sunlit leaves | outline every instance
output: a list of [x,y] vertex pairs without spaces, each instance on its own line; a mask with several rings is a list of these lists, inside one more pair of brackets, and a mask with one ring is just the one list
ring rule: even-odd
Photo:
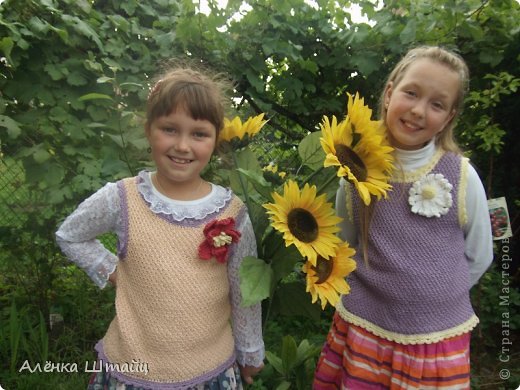
[[9,117],[4,115],[0,115],[0,127],[3,127],[7,129],[7,134],[12,138],[17,138],[20,134],[21,133],[20,124],[13,120],[13,119]]
[[243,281],[240,285],[243,298],[242,305],[246,307],[261,301],[269,296],[272,284],[273,274],[270,265],[260,259],[249,256],[246,256],[243,261],[239,271],[240,277]]

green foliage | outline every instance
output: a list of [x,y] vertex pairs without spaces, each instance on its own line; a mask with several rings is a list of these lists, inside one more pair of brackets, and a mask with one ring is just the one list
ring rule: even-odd
[[[520,382],[520,371],[518,363],[518,353],[515,347],[520,341],[518,334],[520,327],[520,291],[515,286],[515,277],[511,273],[510,262],[499,262],[490,268],[482,278],[477,286],[472,289],[472,300],[480,321],[478,328],[472,333],[472,366],[474,374],[472,378],[472,387],[478,388],[493,385],[493,378],[501,378],[505,389],[515,389]],[[509,378],[503,376],[504,369],[510,374]]]
[[316,359],[322,348],[311,345],[307,339],[302,340],[298,346],[295,340],[292,336],[285,336],[282,340],[280,355],[274,353],[269,351],[266,352],[266,358],[269,364],[273,367],[276,372],[274,383],[277,387],[272,387],[280,390],[292,388],[301,389],[307,389],[311,385],[315,367]]
[[470,140],[477,141],[476,148],[488,152],[500,153],[504,143],[503,138],[506,133],[497,121],[487,113],[497,108],[501,102],[503,95],[507,96],[516,93],[520,84],[520,78],[516,78],[506,72],[501,72],[497,75],[493,74],[486,74],[483,79],[490,80],[491,87],[478,91],[471,91],[468,96],[466,104],[475,112],[480,113],[480,118],[475,118],[476,122],[470,134],[466,133],[462,133],[462,137],[467,136]]
[[242,304],[246,307],[259,302],[268,297],[270,294],[273,276],[273,271],[264,261],[247,255],[244,259],[239,272],[240,279],[246,282],[240,284],[243,300]]

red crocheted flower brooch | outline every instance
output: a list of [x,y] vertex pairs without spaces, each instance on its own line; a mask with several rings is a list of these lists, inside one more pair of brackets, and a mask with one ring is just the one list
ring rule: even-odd
[[205,238],[203,242],[200,244],[198,252],[201,259],[208,260],[214,257],[219,262],[224,264],[227,260],[230,243],[237,243],[242,235],[235,228],[235,222],[233,218],[225,218],[227,219],[214,220],[208,223],[204,228],[203,233]]

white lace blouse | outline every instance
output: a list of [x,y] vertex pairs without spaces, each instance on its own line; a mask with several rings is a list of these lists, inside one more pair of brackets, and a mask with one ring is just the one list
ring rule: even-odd
[[[81,203],[75,211],[67,217],[56,233],[57,243],[68,258],[82,268],[99,288],[104,288],[111,273],[115,271],[119,258],[105,247],[96,237],[107,232],[113,232],[117,235],[119,248],[126,246],[126,237],[122,219],[121,200],[116,183],[109,183]],[[261,314],[261,303],[248,307],[242,307],[238,272],[242,259],[247,255],[256,256],[256,242],[250,218],[246,216],[236,228],[241,232],[241,238],[228,261],[228,276],[230,284],[230,295],[232,311],[232,323],[238,362],[241,366],[249,365],[259,367],[264,358],[264,345],[262,337]],[[202,220],[210,214],[221,210],[232,197],[231,190],[212,184],[212,190],[207,196],[193,201],[177,201],[162,195],[154,186],[151,180],[151,172],[143,171],[138,174],[141,180],[138,190],[154,213],[163,215],[176,221],[193,220]]]

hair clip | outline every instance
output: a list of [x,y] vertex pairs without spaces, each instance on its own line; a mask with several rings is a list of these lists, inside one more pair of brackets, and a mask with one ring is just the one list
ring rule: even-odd
[[163,80],[161,79],[159,80],[158,80],[152,88],[151,88],[147,99],[149,100],[159,89],[160,85]]

